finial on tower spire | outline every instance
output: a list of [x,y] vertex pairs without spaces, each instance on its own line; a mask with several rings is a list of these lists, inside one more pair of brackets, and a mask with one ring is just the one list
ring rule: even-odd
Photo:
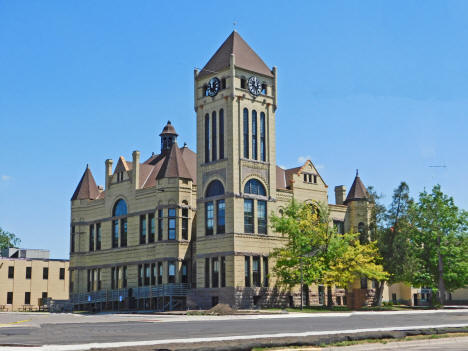
[[356,169],[356,177],[359,176],[358,169]]

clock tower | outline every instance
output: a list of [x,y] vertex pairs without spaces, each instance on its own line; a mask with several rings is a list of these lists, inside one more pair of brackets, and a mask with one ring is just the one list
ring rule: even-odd
[[235,297],[235,291],[264,284],[267,280],[268,258],[271,249],[278,245],[277,240],[270,240],[275,235],[269,227],[268,214],[275,210],[276,193],[275,113],[277,106],[277,67],[270,69],[237,32],[233,31],[204,67],[194,72],[194,106],[197,117],[197,195],[196,262],[198,302],[205,305],[219,301],[238,306],[242,305]]

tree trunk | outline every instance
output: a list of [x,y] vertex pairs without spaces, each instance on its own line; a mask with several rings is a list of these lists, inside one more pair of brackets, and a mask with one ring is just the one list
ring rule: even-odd
[[327,305],[328,307],[332,307],[334,305],[332,295],[332,288],[329,284],[327,287]]
[[441,305],[445,305],[445,298],[446,294],[445,283],[443,277],[444,269],[443,264],[443,260],[442,256],[440,252],[441,246],[441,238],[439,233],[437,240],[438,248],[438,269],[439,277],[438,281],[439,297],[440,303]]
[[377,287],[375,293],[374,301],[373,302],[373,306],[381,306],[382,302],[383,294],[383,292],[385,281],[380,281],[382,282],[377,282]]

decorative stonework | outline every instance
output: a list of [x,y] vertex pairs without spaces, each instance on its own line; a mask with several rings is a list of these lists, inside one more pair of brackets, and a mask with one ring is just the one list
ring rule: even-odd
[[221,168],[223,169],[218,169],[205,172],[203,175],[203,184],[206,185],[208,181],[214,178],[218,178],[223,181],[224,184],[226,184],[226,168]]
[[269,169],[267,164],[263,163],[252,162],[244,161],[245,160],[241,161],[241,177],[243,184],[247,178],[254,176],[260,178],[267,186],[269,183]]

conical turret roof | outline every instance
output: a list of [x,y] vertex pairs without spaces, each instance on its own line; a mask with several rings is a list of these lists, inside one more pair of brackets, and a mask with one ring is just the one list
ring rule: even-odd
[[171,122],[172,121],[168,121],[166,125],[163,129],[160,135],[161,136],[166,134],[170,134],[173,135],[178,136],[174,127]]
[[200,72],[199,77],[207,76],[220,71],[230,66],[230,58],[231,54],[235,54],[235,66],[241,68],[267,76],[273,77],[272,72],[264,62],[244,40],[236,31],[233,31]]
[[88,199],[95,200],[99,195],[99,191],[94,178],[91,171],[88,165],[74,193],[71,199],[72,201],[75,200]]
[[344,204],[346,204],[350,201],[357,200],[367,200],[369,197],[367,190],[365,186],[359,176],[358,171],[356,171],[356,176],[350,189]]

